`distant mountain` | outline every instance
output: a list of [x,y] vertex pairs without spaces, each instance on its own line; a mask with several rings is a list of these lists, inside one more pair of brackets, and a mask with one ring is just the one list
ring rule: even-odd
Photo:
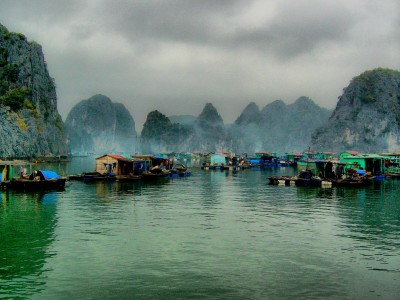
[[314,133],[312,139],[313,148],[317,150],[326,150],[341,151],[350,149],[364,152],[370,152],[399,151],[400,147],[400,71],[378,68],[376,69],[367,71],[352,79],[349,85],[345,88],[342,96],[340,97],[336,107],[328,121],[325,125],[319,127]]
[[286,138],[282,143],[285,151],[299,151],[306,150],[311,144],[311,136],[315,129],[326,123],[333,111],[322,107],[321,107],[307,97],[299,97],[293,104],[287,106],[287,113],[284,117],[284,134]]
[[195,126],[195,130],[198,142],[195,144],[198,151],[205,152],[213,152],[227,148],[226,147],[228,137],[224,123],[222,118],[215,107],[211,103],[207,103],[198,117]]
[[230,136],[235,152],[242,153],[251,153],[260,151],[275,152],[301,151],[310,146],[312,132],[319,126],[328,120],[331,112],[328,110],[317,105],[310,99],[306,97],[299,97],[293,104],[287,105],[279,99],[268,104],[260,111],[256,104],[250,103],[243,111],[233,126],[229,128]]
[[[162,151],[216,152],[221,151],[232,151],[239,154],[244,153],[250,154],[259,151],[277,151],[281,152],[290,151],[301,151],[307,149],[310,145],[312,132],[319,126],[328,120],[331,111],[320,107],[307,97],[301,97],[292,104],[287,105],[279,99],[265,106],[261,111],[255,103],[249,103],[233,124],[225,125],[222,118],[215,107],[211,103],[207,103],[195,121],[193,125],[183,125],[179,123],[175,123],[158,111],[149,113],[141,135],[142,147],[156,153]],[[178,118],[171,118],[175,120],[183,120]]]
[[152,153],[167,152],[207,152],[216,151],[225,147],[227,136],[225,126],[219,113],[211,103],[207,103],[198,117],[193,121],[192,116],[176,116],[171,119],[178,121],[183,120],[187,122],[173,122],[167,117],[158,111],[149,112],[141,134],[141,139],[142,149],[146,152]]
[[146,153],[175,152],[185,151],[185,145],[192,134],[193,130],[178,123],[172,123],[170,119],[163,114],[156,110],[149,113],[143,127],[141,135],[141,149]]
[[54,79],[50,77],[44,57],[41,46],[35,42],[28,42],[26,37],[22,34],[9,32],[4,26],[0,24],[0,157],[7,158],[66,154],[68,150],[65,140],[64,125],[57,109],[57,97]]
[[114,103],[107,97],[103,95],[96,95],[86,100],[83,100],[73,107],[69,113],[66,120],[65,125],[69,146],[72,152],[76,152],[85,151],[98,153],[123,152],[128,152],[133,153],[137,146],[135,124],[134,120],[129,112],[122,103]]

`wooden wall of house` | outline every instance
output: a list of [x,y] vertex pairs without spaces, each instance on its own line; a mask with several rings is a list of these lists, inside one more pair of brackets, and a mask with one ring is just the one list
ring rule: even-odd
[[113,169],[114,173],[118,175],[117,173],[118,171],[118,160],[109,156],[103,156],[105,157],[97,158],[96,161],[96,172],[102,173],[102,174],[107,172],[106,167],[105,168],[104,164],[113,164],[115,163],[117,167]]

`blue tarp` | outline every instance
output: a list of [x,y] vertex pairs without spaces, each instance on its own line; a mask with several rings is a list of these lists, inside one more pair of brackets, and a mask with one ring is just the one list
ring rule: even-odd
[[363,176],[366,175],[366,171],[364,170],[362,170],[358,169],[357,171],[357,175],[358,174]]
[[40,171],[47,180],[50,179],[59,179],[61,178],[56,172],[47,170],[40,170]]

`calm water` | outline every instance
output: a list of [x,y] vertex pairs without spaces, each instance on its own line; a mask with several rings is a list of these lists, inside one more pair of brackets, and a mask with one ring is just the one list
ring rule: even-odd
[[[175,179],[162,184],[118,183],[85,184],[80,182],[70,182],[65,192],[41,193],[0,192],[0,298],[59,299],[279,299],[400,299],[400,181],[387,180],[378,185],[363,189],[324,189],[269,186],[266,178],[273,172],[249,171],[238,173],[192,170],[192,177]],[[59,170],[75,173],[79,167],[88,167],[81,161],[75,161],[75,165],[58,165]],[[285,174],[293,171],[281,169]]]

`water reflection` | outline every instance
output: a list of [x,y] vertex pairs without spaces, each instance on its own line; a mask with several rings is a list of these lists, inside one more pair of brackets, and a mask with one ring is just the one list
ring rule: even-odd
[[25,297],[37,290],[45,283],[44,266],[46,259],[55,254],[48,250],[54,239],[54,230],[57,223],[57,204],[60,194],[55,192],[49,193],[21,193],[9,191],[1,192],[0,209],[0,234],[1,238],[0,255],[0,298],[5,297]]
[[225,176],[225,171],[221,171],[206,171],[200,174],[200,175],[203,180],[200,181],[199,192],[203,195],[202,200],[203,198],[203,205],[207,207],[215,205],[219,203],[221,188],[225,180],[226,174]]

